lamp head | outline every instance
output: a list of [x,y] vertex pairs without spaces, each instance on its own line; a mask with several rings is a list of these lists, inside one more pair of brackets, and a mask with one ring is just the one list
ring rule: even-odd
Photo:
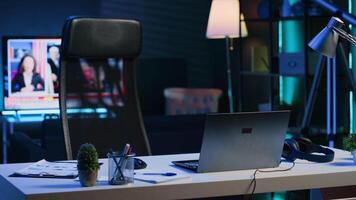
[[338,43],[339,34],[333,29],[335,28],[340,29],[344,26],[344,22],[340,19],[336,17],[332,17],[329,22],[327,26],[319,33],[308,43],[309,47],[325,56],[330,57],[330,58],[334,57],[336,52],[336,48]]
[[[245,37],[248,35],[247,29],[245,21],[243,21],[244,17],[241,12],[240,16],[240,4],[238,0],[212,0],[209,16],[206,34],[206,37],[210,39],[232,38]],[[239,23],[241,18],[241,24]]]

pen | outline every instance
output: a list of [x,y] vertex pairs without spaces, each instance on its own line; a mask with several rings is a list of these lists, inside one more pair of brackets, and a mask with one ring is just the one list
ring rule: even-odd
[[122,158],[120,159],[124,159],[123,160],[120,166],[121,166],[121,171],[124,171],[125,168],[127,163],[127,159],[129,159],[127,157],[131,151],[131,149],[132,149],[130,144],[126,144],[125,147]]
[[165,173],[134,173],[136,176],[136,174],[140,175],[138,174],[145,175],[155,175],[170,176],[175,176],[178,174],[176,173],[171,172],[167,172]]

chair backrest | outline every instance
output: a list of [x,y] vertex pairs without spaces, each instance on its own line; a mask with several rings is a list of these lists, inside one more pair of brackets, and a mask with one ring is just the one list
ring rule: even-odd
[[89,142],[95,145],[100,156],[104,157],[110,149],[119,150],[126,143],[130,143],[133,147],[134,152],[138,155],[150,155],[150,148],[143,123],[136,90],[134,60],[141,52],[141,27],[137,21],[129,20],[94,18],[71,18],[67,20],[63,30],[61,59],[60,102],[61,119],[63,128],[68,160],[75,158],[81,144]]

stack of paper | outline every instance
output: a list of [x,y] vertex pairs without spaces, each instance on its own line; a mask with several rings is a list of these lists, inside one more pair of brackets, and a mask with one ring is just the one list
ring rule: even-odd
[[43,159],[26,167],[25,168],[15,172],[10,176],[32,177],[45,178],[74,178],[78,176],[77,164],[76,163],[64,162],[49,162]]

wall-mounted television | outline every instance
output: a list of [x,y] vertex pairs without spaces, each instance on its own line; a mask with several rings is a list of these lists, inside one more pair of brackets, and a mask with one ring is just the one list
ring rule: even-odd
[[59,69],[60,47],[61,41],[60,37],[3,37],[3,80],[4,106],[3,110],[24,110],[47,109],[59,109],[59,104],[58,96],[59,88]]

